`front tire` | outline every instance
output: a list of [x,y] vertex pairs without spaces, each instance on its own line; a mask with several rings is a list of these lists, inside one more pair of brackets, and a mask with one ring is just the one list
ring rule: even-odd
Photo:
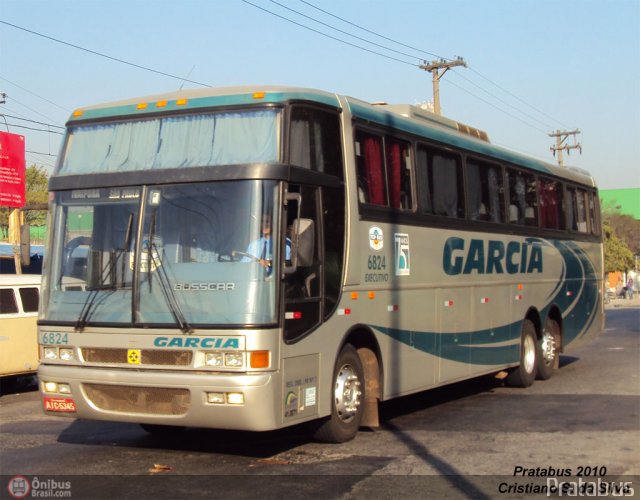
[[332,390],[332,409],[331,416],[324,421],[314,434],[315,439],[322,442],[335,443],[341,443],[353,439],[357,433],[363,416],[365,395],[364,372],[360,358],[355,348],[350,344],[346,344],[338,356],[334,370]]
[[536,377],[538,364],[539,346],[537,340],[535,326],[529,319],[524,319],[521,337],[520,364],[518,367],[512,369],[505,380],[507,385],[514,387],[528,387],[532,385]]

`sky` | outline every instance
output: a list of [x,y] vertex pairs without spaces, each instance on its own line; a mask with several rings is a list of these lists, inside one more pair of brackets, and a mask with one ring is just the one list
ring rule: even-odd
[[416,104],[432,100],[431,74],[418,67],[426,61],[463,57],[468,66],[451,69],[440,80],[442,114],[488,132],[492,143],[553,163],[557,162],[549,148],[556,142],[548,134],[557,130],[582,131],[576,137],[583,149],[565,153],[565,164],[590,171],[601,189],[640,187],[640,0],[199,0],[1,0],[0,5],[0,92],[7,94],[0,109],[0,130],[26,135],[27,165],[38,164],[51,171],[60,148],[62,128],[74,108],[94,104],[200,86],[266,85],[277,84],[316,88],[375,102]]

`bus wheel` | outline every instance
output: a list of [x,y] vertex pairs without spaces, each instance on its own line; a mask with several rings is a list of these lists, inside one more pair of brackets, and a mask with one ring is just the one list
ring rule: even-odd
[[319,441],[333,443],[340,443],[348,441],[354,438],[358,430],[364,411],[364,373],[361,361],[355,348],[350,344],[346,344],[338,356],[334,371],[332,393],[332,409],[331,416],[326,419],[316,431],[314,437]]
[[533,323],[529,320],[524,320],[521,339],[520,365],[510,371],[506,379],[507,385],[514,387],[527,387],[533,384],[536,376],[537,366],[537,361],[539,349],[536,337],[536,332]]
[[548,380],[559,367],[559,354],[561,342],[559,324],[554,320],[548,317],[539,344],[537,375],[537,379]]

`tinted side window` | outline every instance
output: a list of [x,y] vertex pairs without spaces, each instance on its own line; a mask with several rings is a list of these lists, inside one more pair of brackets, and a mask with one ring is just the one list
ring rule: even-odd
[[391,208],[406,210],[410,210],[413,208],[412,197],[411,164],[409,151],[410,147],[408,143],[393,138],[385,137],[385,144],[387,179],[389,198]]
[[509,198],[508,219],[511,223],[523,225],[538,226],[538,218],[536,184],[535,178],[533,175],[511,169],[507,169],[507,179],[509,190]]
[[38,288],[34,287],[30,287],[28,288],[20,288],[19,291],[23,307],[24,312],[38,312],[39,292]]
[[382,137],[363,132],[356,133],[356,150],[357,172],[358,192],[359,202],[364,203],[387,206],[387,195],[384,171],[383,156]]
[[19,312],[17,303],[15,295],[13,289],[0,289],[0,314],[10,314]]
[[587,193],[583,190],[571,187],[567,189],[567,215],[569,227],[570,230],[582,233],[588,233],[587,212],[588,203],[587,198]]
[[417,157],[418,187],[421,212],[429,214],[452,217],[464,217],[464,203],[461,166],[461,161],[458,155],[434,149],[419,146]]
[[466,174],[469,216],[473,220],[478,220],[494,222],[504,222],[505,218],[504,207],[504,192],[501,166],[482,162],[474,160],[469,160],[466,164]]
[[289,150],[289,162],[294,165],[301,166],[319,172],[335,176],[342,180],[343,178],[341,138],[339,116],[334,113],[297,106],[292,109],[290,123]]
[[562,184],[553,180],[541,178],[539,184],[540,218],[542,227],[552,229],[565,229],[564,215],[562,198]]

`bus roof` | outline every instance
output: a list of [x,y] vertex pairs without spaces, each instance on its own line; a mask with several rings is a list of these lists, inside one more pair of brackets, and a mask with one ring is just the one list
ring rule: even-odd
[[230,106],[238,106],[263,103],[279,104],[295,100],[308,101],[349,110],[353,117],[408,133],[467,150],[497,160],[504,161],[595,187],[595,181],[587,171],[569,167],[560,167],[490,143],[487,133],[411,105],[376,105],[351,97],[345,97],[316,89],[281,86],[237,86],[231,87],[189,89],[84,107],[74,111],[66,126],[72,126],[83,121],[153,115],[157,113],[176,112]]

